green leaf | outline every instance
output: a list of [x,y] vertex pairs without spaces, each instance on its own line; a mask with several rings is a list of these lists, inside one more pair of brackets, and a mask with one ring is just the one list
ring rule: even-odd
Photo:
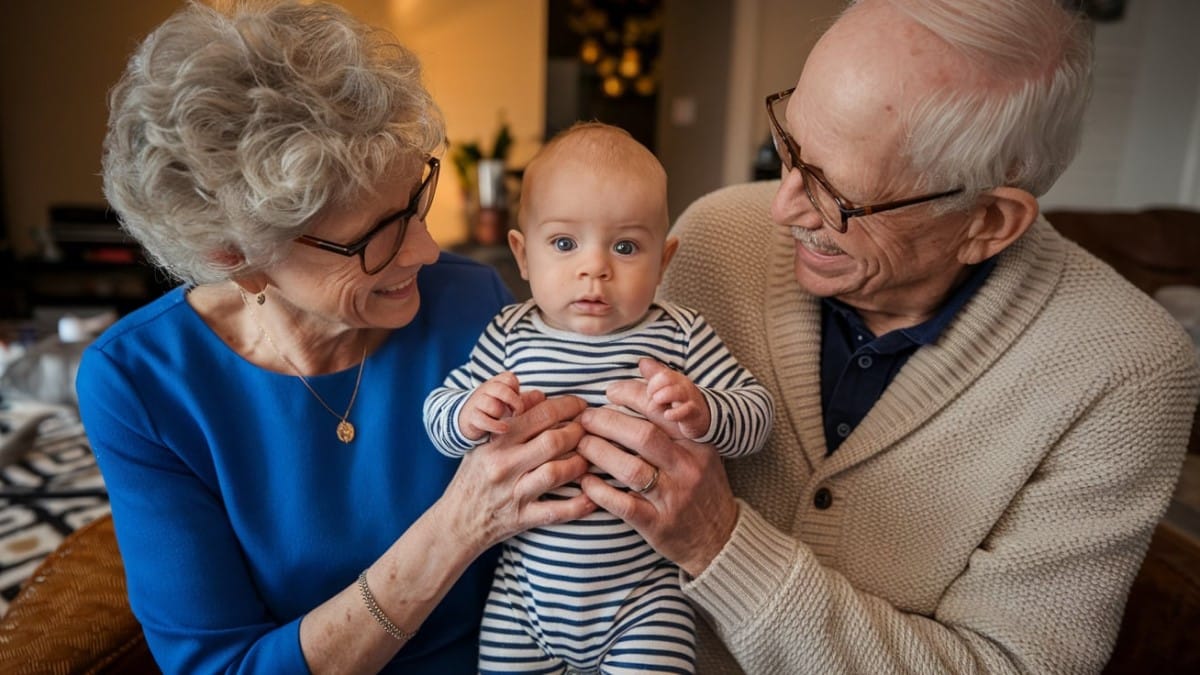
[[497,134],[493,147],[491,158],[505,160],[513,144],[513,139],[507,122],[502,122]]

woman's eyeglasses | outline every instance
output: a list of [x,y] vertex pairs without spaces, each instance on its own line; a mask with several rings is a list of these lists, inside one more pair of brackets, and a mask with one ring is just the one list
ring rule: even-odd
[[382,221],[355,242],[348,244],[341,244],[308,235],[302,235],[294,240],[298,243],[345,256],[359,256],[363,273],[373,275],[381,271],[395,258],[403,243],[409,223],[414,219],[422,220],[426,218],[434,196],[440,171],[440,161],[431,156],[426,162],[423,179],[419,187],[405,208]]

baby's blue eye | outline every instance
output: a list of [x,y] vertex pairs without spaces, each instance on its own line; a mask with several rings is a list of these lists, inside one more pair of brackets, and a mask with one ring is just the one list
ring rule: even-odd
[[570,251],[577,247],[574,241],[568,237],[557,237],[551,242],[555,249],[562,252]]
[[635,254],[639,248],[635,242],[627,240],[623,240],[613,244],[613,251],[619,255],[625,256]]

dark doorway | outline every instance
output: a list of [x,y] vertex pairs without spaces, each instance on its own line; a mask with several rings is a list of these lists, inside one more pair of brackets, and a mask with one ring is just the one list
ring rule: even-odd
[[662,0],[548,0],[547,24],[546,139],[579,120],[604,122],[623,128],[652,151],[656,151],[656,133],[662,27]]

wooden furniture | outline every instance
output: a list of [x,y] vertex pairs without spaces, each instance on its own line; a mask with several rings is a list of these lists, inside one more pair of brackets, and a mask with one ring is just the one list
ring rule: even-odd
[[1188,454],[1174,502],[1163,521],[1156,529],[1147,556],[1131,589],[1114,653],[1105,671],[1105,675],[1141,675],[1145,673],[1200,673],[1200,455]]
[[137,675],[160,673],[148,649],[140,626],[129,608],[122,561],[116,543],[111,516],[106,515],[73,532],[35,570],[0,621],[0,671],[8,675],[42,675],[48,673],[128,674]]
[[20,293],[12,298],[0,298],[0,311],[9,318],[29,316],[34,309],[57,307],[111,309],[124,314],[156,298],[175,284],[167,275],[153,267],[138,244],[121,229],[112,212],[102,206],[52,206],[49,213],[49,241],[41,257],[16,259],[4,275]]
[[1160,208],[1137,211],[1116,211],[1050,210],[1044,215],[1058,231],[1113,267],[1126,278],[1150,295],[1165,285],[1185,285],[1200,286],[1200,211],[1174,208]]

